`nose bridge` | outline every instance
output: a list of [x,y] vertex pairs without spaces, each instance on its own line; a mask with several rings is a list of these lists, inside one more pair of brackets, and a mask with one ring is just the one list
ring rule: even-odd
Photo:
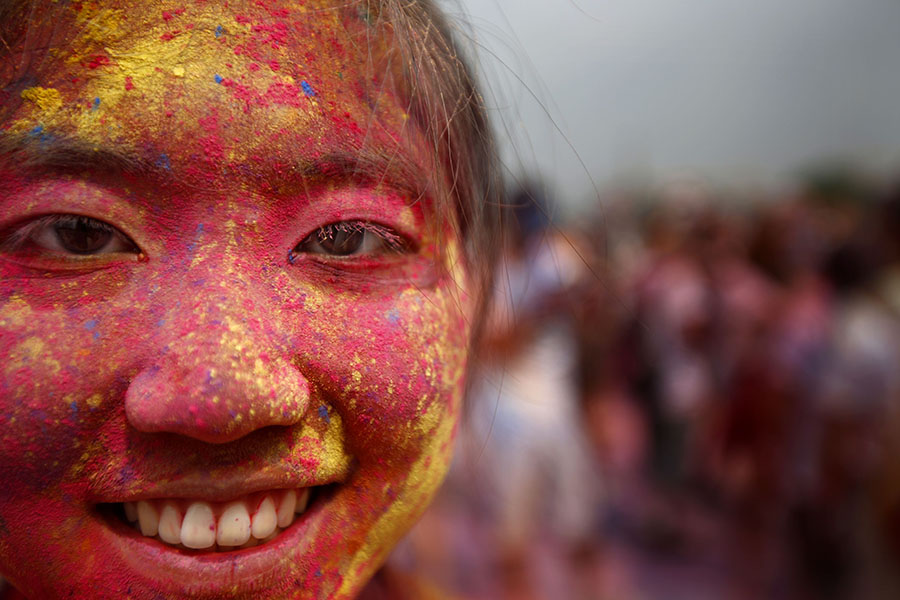
[[184,279],[176,302],[170,304],[155,336],[153,357],[131,383],[126,394],[126,413],[131,425],[144,432],[173,432],[212,443],[223,443],[237,439],[259,428],[272,425],[292,425],[300,420],[307,406],[309,395],[308,383],[290,359],[290,353],[263,299],[253,294],[252,285],[242,278]]

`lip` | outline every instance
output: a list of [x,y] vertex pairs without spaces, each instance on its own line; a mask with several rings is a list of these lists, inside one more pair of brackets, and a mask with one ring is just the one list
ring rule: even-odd
[[327,474],[314,480],[300,479],[286,475],[278,477],[271,473],[263,475],[249,475],[241,473],[231,473],[218,475],[214,478],[202,477],[187,477],[178,481],[159,484],[140,491],[124,494],[115,492],[95,490],[88,501],[94,504],[105,504],[131,502],[154,499],[182,498],[215,502],[227,502],[255,493],[283,489],[320,488],[346,481],[350,475],[350,469]]
[[[192,550],[182,550],[142,535],[123,521],[106,516],[95,510],[92,516],[96,521],[102,536],[118,553],[129,568],[151,580],[154,587],[167,596],[190,595],[219,597],[259,590],[283,580],[283,569],[296,566],[330,513],[329,509],[339,495],[347,490],[344,484],[336,483],[318,488],[314,500],[304,513],[274,539],[256,547],[225,552],[207,552]],[[246,494],[249,490],[245,488],[241,493]]]

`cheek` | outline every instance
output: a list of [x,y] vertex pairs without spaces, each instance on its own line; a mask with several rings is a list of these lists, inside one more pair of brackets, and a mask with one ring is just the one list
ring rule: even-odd
[[[301,362],[309,364],[308,375],[316,378],[314,384],[332,399],[345,422],[354,453],[362,460],[385,456],[388,451],[398,467],[418,458],[424,449],[438,441],[434,435],[441,425],[457,420],[464,375],[468,327],[457,300],[445,289],[439,288],[435,291],[409,290],[381,301],[332,303],[316,313],[322,325],[320,329],[330,342],[304,350]],[[440,442],[449,444],[449,438]]]
[[15,481],[21,489],[46,490],[65,477],[82,455],[92,434],[109,416],[109,410],[115,406],[114,399],[121,396],[127,377],[113,366],[119,364],[124,340],[100,326],[100,315],[90,308],[47,311],[38,310],[12,297],[0,306],[0,345],[6,358],[0,367],[0,481]]

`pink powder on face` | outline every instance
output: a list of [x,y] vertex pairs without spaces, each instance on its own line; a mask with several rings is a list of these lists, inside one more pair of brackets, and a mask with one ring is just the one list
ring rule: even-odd
[[[86,42],[84,60],[49,59],[41,89],[57,89],[61,106],[48,114],[34,101],[24,102],[3,127],[20,126],[26,134],[22,151],[36,157],[28,172],[0,157],[0,231],[53,215],[79,215],[107,223],[133,244],[113,253],[84,257],[43,246],[44,235],[26,236],[0,253],[0,348],[7,359],[0,369],[0,481],[11,482],[0,495],[0,526],[0,568],[14,583],[44,599],[74,595],[95,598],[214,597],[281,598],[354,595],[430,499],[447,465],[458,412],[468,340],[468,308],[436,249],[456,249],[461,240],[437,235],[427,182],[435,159],[408,124],[403,102],[385,87],[375,108],[369,102],[369,53],[356,54],[367,25],[325,3],[240,5],[240,11],[212,3],[162,11],[119,0],[109,6],[130,16],[122,31],[103,40],[117,58],[156,48],[150,68],[90,61],[99,54]],[[147,539],[102,515],[104,506],[146,498],[197,497],[221,485],[225,496],[240,496],[253,480],[263,489],[330,485],[314,511],[271,551],[201,559]],[[401,251],[336,257],[297,248],[334,222],[374,224],[406,242]],[[163,41],[166,32],[184,31],[191,22],[242,24],[217,39],[211,30]],[[40,166],[47,147],[73,154],[74,167]],[[166,63],[169,43],[186,43],[177,63]],[[99,164],[94,158],[119,154],[128,168]],[[95,155],[76,154],[83,147],[104,151]],[[304,72],[285,70],[302,59]]]

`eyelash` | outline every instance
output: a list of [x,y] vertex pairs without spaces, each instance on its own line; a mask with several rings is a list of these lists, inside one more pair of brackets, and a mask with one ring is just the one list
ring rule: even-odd
[[[373,255],[400,254],[406,253],[412,250],[411,242],[392,228],[375,223],[361,220],[357,221],[342,221],[322,226],[310,234],[289,252],[288,259],[293,264],[299,254],[309,254],[322,255],[339,260],[362,255],[369,256]],[[329,242],[336,243],[340,235],[346,239],[355,235],[363,237],[357,240],[359,248],[346,253],[324,251],[323,245]],[[360,252],[358,250],[372,244],[381,244],[376,248],[370,248],[366,251]]]

